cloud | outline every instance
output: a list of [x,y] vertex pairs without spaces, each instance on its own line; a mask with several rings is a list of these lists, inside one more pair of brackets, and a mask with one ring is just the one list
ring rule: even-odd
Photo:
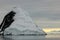
[[59,20],[60,18],[59,19],[60,16],[56,16],[59,15],[60,15],[60,0],[0,0],[0,6],[4,5],[2,6],[15,5],[20,5],[21,7],[22,8],[27,11],[29,12],[32,17],[37,17],[35,18],[40,17],[38,18],[43,17],[44,17],[52,19],[56,19]]

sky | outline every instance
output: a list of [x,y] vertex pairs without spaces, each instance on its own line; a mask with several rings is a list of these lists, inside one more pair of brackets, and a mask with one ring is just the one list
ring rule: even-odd
[[55,27],[53,28],[58,27],[59,29],[60,25],[60,0],[0,0],[0,8],[4,6],[8,6],[7,7],[11,5],[14,5],[19,6],[23,9],[28,12],[36,24],[40,26],[41,27],[46,28],[50,28]]

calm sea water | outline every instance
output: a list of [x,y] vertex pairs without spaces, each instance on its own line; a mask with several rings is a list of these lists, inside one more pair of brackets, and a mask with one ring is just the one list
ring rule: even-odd
[[44,36],[3,36],[5,37],[1,36],[0,35],[0,40],[60,40],[60,35],[48,35]]

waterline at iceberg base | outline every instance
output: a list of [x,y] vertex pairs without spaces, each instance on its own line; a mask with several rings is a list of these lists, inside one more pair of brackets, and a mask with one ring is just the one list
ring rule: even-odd
[[[5,35],[16,35],[27,36],[25,35],[30,36],[34,35],[32,36],[40,35],[46,35],[46,33],[42,30],[43,29],[38,27],[38,25],[37,27],[27,12],[23,10],[19,7],[13,7],[9,8],[6,8],[10,10],[11,11],[7,11],[5,7],[5,11],[8,13],[12,11],[16,13],[14,17],[14,21],[9,27],[5,29],[4,34]],[[2,12],[3,12],[3,11],[2,10]],[[6,16],[6,13],[5,14]],[[3,15],[2,14],[2,16],[3,16]]]
[[5,35],[9,35],[20,36],[36,36],[47,35],[45,33],[41,32],[41,33],[37,31],[26,30],[22,31],[16,29],[12,29],[12,28],[9,30],[13,32],[9,33],[8,31],[3,34]]

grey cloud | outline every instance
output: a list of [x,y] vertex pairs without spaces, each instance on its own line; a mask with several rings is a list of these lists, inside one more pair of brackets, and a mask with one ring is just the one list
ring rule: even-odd
[[28,11],[31,17],[36,18],[43,18],[41,17],[48,18],[50,20],[60,20],[60,0],[0,0],[0,6],[5,5],[3,6],[8,5],[20,5],[21,7],[22,8],[27,11]]
[[52,14],[48,13],[44,12],[46,13],[43,12],[39,13],[41,12],[38,13],[30,14],[32,18],[33,16],[34,19],[38,18],[38,19],[42,18],[46,18],[50,20],[60,20],[60,14]]

